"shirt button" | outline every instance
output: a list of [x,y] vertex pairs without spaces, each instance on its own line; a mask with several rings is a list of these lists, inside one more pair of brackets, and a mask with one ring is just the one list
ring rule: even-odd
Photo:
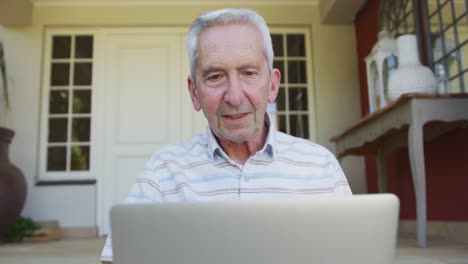
[[244,177],[244,182],[247,182],[245,183],[249,182],[249,177],[247,176]]

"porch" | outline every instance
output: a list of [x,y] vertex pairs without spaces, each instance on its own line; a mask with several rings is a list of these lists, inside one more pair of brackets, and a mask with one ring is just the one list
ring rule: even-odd
[[[99,263],[99,256],[104,242],[104,238],[89,238],[85,239],[67,239],[58,241],[37,243],[7,244],[0,245],[0,263],[19,264],[40,264],[44,263],[51,264],[59,263],[78,264],[95,264]],[[427,248],[419,248],[414,236],[401,235],[398,242],[395,264],[468,264],[468,244],[449,239],[434,236],[429,238]]]

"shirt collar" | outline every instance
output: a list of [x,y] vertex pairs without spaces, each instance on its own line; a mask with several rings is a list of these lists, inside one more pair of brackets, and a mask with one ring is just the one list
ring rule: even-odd
[[[276,146],[275,142],[276,140],[275,136],[276,128],[271,123],[271,118],[269,114],[265,112],[265,124],[268,128],[268,131],[264,146],[257,153],[265,153],[270,157],[274,159],[276,156]],[[209,154],[209,158],[213,160],[216,154],[228,156],[220,146],[216,138],[208,124],[207,130],[208,146]]]

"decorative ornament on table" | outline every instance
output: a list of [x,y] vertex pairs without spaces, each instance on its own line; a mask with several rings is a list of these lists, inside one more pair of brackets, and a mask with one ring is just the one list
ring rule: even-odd
[[386,106],[388,101],[386,97],[388,82],[388,77],[396,67],[396,58],[397,50],[396,41],[390,37],[389,31],[384,30],[378,33],[378,41],[373,47],[371,53],[365,58],[368,89],[369,109],[370,113],[376,111]]
[[389,88],[388,95],[391,100],[395,100],[403,94],[408,93],[435,93],[437,88],[437,83],[434,74],[428,67],[424,66],[420,63],[416,36],[413,34],[406,34],[397,38],[398,56],[399,66],[391,75],[389,81]]

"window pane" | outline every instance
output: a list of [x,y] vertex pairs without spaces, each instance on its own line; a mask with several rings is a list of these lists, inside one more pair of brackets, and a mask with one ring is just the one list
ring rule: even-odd
[[62,86],[67,85],[69,84],[70,64],[68,63],[52,63],[51,74],[51,85],[54,86]]
[[285,88],[281,87],[280,86],[276,100],[277,106],[277,110],[280,111],[284,111],[286,110],[285,101],[286,101],[285,96],[286,98],[285,92]]
[[75,58],[92,58],[93,56],[93,36],[76,36],[75,41],[76,39],[75,52]]
[[465,4],[461,1],[454,1],[454,5],[455,17],[458,18],[463,17],[461,16],[466,16],[467,8],[468,7],[466,3]]
[[73,118],[72,125],[72,141],[75,142],[86,142],[90,141],[90,118]]
[[278,57],[284,56],[284,54],[283,49],[284,51],[283,44],[283,36],[278,34],[273,34],[271,35],[273,47],[275,57],[276,56],[280,56]]
[[71,37],[69,36],[54,36],[53,39],[52,54],[52,58],[57,59],[66,58],[70,58],[71,48]]
[[[446,3],[442,8],[440,12],[441,12],[444,28],[449,24],[453,22],[453,19],[451,11],[450,3]],[[442,1],[441,2],[442,4]]]
[[308,121],[308,117],[305,115],[290,115],[290,129],[291,135],[303,138],[308,138],[309,136]]
[[289,61],[288,64],[288,82],[291,83],[298,83],[305,84],[307,79],[306,76],[306,65],[305,61]]
[[284,83],[285,81],[285,74],[284,65],[284,61],[280,60],[275,60],[273,63],[273,68],[277,68],[281,73],[281,83]]
[[91,113],[91,90],[75,90],[73,93],[73,113]]
[[305,88],[289,88],[289,104],[290,110],[306,110],[308,109],[307,104],[307,89]]
[[60,90],[56,91],[50,91],[50,98],[49,113],[54,114],[64,113],[68,113],[68,98],[69,100],[68,93],[70,93],[66,90]]
[[73,84],[76,85],[91,85],[92,81],[92,63],[75,63],[74,66],[74,80]]
[[66,169],[66,147],[48,147],[47,156],[47,171],[65,171]]
[[288,34],[287,37],[287,56],[292,57],[297,56],[301,56],[301,57],[305,56],[305,48],[304,35],[302,34]]
[[49,127],[48,142],[66,142],[67,140],[67,126],[68,122],[67,118],[50,118],[49,121]]
[[278,130],[282,132],[287,133],[287,131],[286,127],[287,127],[286,121],[286,117],[287,116],[283,115],[278,114],[277,116],[277,120]]
[[[460,51],[462,62],[462,71],[468,69],[468,42],[466,42],[460,47]],[[468,73],[466,72],[465,71],[464,75],[467,75]],[[468,83],[465,82],[465,85],[468,85]]]
[[71,149],[71,169],[72,171],[76,171],[89,170],[89,154],[90,150],[89,146],[72,146]]

